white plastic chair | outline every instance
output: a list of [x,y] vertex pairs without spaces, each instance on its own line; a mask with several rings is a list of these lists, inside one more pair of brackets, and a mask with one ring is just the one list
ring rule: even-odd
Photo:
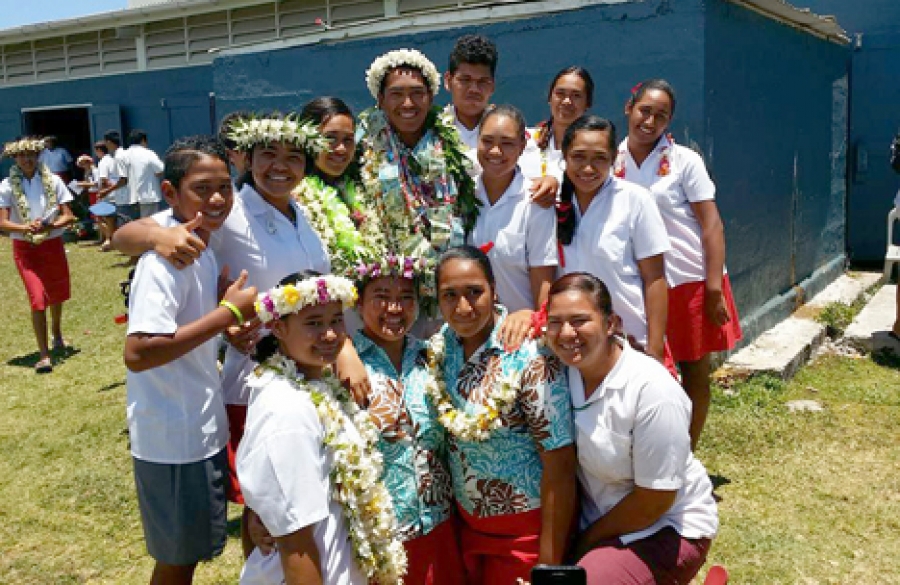
[[900,218],[900,212],[896,206],[889,213],[887,219],[887,248],[885,258],[884,273],[883,278],[886,283],[890,280],[892,273],[894,264],[900,261],[900,245],[894,245],[892,239],[894,222]]

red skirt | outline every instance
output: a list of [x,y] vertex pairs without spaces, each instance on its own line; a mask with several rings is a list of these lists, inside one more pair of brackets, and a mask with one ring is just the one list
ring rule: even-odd
[[515,585],[517,577],[530,582],[530,571],[538,561],[540,549],[540,537],[542,522],[540,509],[527,512],[500,516],[478,517],[471,515],[458,506],[462,520],[460,532],[461,551],[467,575],[466,584],[471,585]]
[[731,318],[729,322],[721,326],[715,324],[708,318],[704,309],[705,282],[701,281],[682,284],[668,290],[668,317],[667,338],[675,362],[690,362],[699,360],[709,353],[732,349],[742,337],[742,333],[728,275],[724,274],[722,286],[725,303]]
[[466,585],[465,573],[459,549],[457,521],[456,516],[451,516],[426,535],[402,543],[407,553],[408,569],[403,582],[409,585]]
[[70,275],[64,246],[61,236],[46,240],[37,246],[23,240],[13,239],[13,254],[15,263],[26,289],[32,310],[43,311],[49,306],[56,305],[70,299]]
[[229,501],[242,505],[245,503],[242,494],[236,470],[236,453],[244,432],[248,408],[248,405],[226,404],[226,410],[229,426],[230,435],[227,449],[229,476],[226,486],[226,495]]

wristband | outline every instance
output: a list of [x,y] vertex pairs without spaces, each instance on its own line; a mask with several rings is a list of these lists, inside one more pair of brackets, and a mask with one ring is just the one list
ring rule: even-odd
[[244,317],[240,309],[236,305],[231,302],[226,300],[222,300],[219,304],[219,306],[227,308],[235,317],[239,326],[243,325],[245,321]]

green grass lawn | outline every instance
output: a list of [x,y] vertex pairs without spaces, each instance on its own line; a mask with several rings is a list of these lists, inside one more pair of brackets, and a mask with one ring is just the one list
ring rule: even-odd
[[[807,368],[790,384],[764,379],[741,384],[728,391],[718,390],[698,455],[716,481],[720,497],[721,533],[713,546],[710,561],[727,566],[735,583],[762,584],[788,583],[819,584],[900,583],[896,563],[900,555],[900,362],[888,359],[825,358]],[[36,358],[27,300],[12,261],[9,240],[0,239],[0,290],[7,327],[0,344],[0,583],[147,583],[152,563],[145,552],[133,484],[125,420],[125,371],[120,355],[125,329],[112,320],[124,308],[117,284],[128,273],[121,256],[84,243],[67,245],[73,280],[73,299],[66,306],[64,331],[75,350],[44,377],[32,373]],[[198,569],[196,583],[235,583],[241,566],[235,509],[231,510],[231,539],[223,557]],[[825,412],[789,414],[783,404],[794,398],[812,398],[825,404]]]

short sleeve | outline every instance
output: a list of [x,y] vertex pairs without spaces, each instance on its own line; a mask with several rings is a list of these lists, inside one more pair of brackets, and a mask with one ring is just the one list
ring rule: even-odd
[[632,235],[634,253],[637,261],[667,252],[671,247],[666,229],[657,205],[648,192],[643,191],[633,198],[635,216]]
[[647,489],[666,490],[679,490],[683,484],[685,479],[686,464],[690,455],[689,414],[686,408],[673,401],[660,401],[646,406],[638,404],[633,433],[634,484]]
[[568,387],[564,370],[557,358],[540,353],[526,364],[523,371],[519,398],[521,407],[525,415],[527,425],[534,440],[545,452],[569,445],[573,442],[573,422]]
[[528,265],[533,267],[552,266],[558,266],[558,256],[556,226],[557,222],[554,207],[545,209],[534,203],[528,203],[530,212],[526,244],[528,257]]
[[184,305],[187,287],[185,283],[186,276],[154,253],[150,252],[142,256],[135,270],[135,276],[132,281],[129,296],[128,334],[140,333],[166,335],[174,334],[178,328],[177,319],[180,307]]
[[256,512],[270,533],[277,537],[284,536],[321,521],[329,516],[329,483],[316,413],[311,404],[306,405],[298,404],[299,397],[293,390],[294,396],[280,392],[275,396],[250,406],[266,408],[267,414],[257,421],[266,427],[246,437],[248,445],[241,445],[237,462],[237,472],[247,506]]
[[62,152],[63,159],[64,161],[67,165],[71,165],[73,161],[73,157],[72,156],[67,150],[63,149]]
[[58,203],[65,204],[72,202],[74,198],[72,194],[66,186],[64,182],[55,174],[50,176],[55,190]]
[[164,165],[162,161],[156,153],[151,151],[152,156],[151,165],[150,165],[156,175],[157,174],[162,173],[164,169]]
[[4,179],[0,184],[0,208],[12,208],[12,190],[8,180]]
[[120,178],[128,178],[129,165],[127,155],[123,153],[123,154],[115,158],[118,170],[118,174]]
[[702,159],[696,152],[686,148],[680,148],[679,155],[682,160],[683,167],[682,172],[682,188],[688,201],[693,203],[715,199],[716,188],[709,175]]

